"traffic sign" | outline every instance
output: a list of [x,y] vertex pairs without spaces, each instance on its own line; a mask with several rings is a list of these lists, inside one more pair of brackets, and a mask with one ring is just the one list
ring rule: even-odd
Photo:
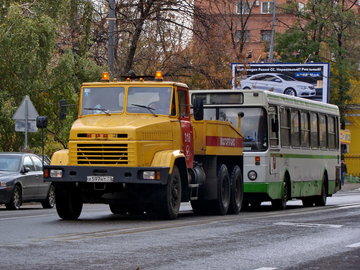
[[39,115],[36,109],[30,99],[28,95],[26,95],[23,100],[21,104],[13,116],[13,120],[23,120],[27,121],[32,120],[36,120],[37,116],[39,116]]

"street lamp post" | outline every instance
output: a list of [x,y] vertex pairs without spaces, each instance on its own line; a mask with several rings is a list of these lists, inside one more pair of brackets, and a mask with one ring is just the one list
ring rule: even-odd
[[270,41],[269,56],[269,61],[272,62],[273,62],[274,48],[275,30],[276,11],[276,0],[273,0],[272,18],[272,22],[271,37]]

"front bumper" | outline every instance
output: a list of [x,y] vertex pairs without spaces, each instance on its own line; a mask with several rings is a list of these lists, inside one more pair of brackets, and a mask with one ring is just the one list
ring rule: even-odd
[[[168,177],[169,173],[169,167],[117,167],[95,166],[49,166],[44,166],[44,182],[69,183],[86,183],[90,182],[88,179],[89,176],[112,177],[110,182],[103,182],[106,183],[122,183],[145,184],[167,184]],[[160,173],[160,176],[158,180],[147,179],[143,179],[142,175],[144,171],[155,171]],[[62,177],[51,177],[49,172],[52,170],[62,170]],[[46,175],[49,175],[47,178]]]

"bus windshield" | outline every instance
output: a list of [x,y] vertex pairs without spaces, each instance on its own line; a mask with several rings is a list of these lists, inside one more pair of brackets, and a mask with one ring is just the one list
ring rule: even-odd
[[244,152],[251,152],[266,151],[268,147],[268,139],[267,128],[266,113],[264,108],[254,107],[243,107],[239,108],[219,108],[219,119],[228,121],[237,127],[238,112],[243,112],[244,116],[241,120],[241,132],[243,133],[244,139],[243,148]]
[[87,87],[83,89],[82,102],[82,108],[81,115],[98,114],[102,114],[119,113],[123,111],[124,95],[124,87]]

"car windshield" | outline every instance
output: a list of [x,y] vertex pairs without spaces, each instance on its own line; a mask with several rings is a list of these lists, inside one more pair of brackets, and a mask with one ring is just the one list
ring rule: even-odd
[[129,87],[128,91],[127,112],[130,113],[140,113],[168,115],[170,111],[171,87]]
[[18,171],[20,167],[21,159],[21,157],[20,156],[16,156],[0,155],[0,171]]
[[123,111],[124,95],[124,87],[93,87],[91,88],[87,87],[83,88],[82,103],[82,110],[81,115],[96,114],[104,114],[119,113]]
[[287,75],[281,74],[276,75],[286,81],[297,81],[295,79]]

